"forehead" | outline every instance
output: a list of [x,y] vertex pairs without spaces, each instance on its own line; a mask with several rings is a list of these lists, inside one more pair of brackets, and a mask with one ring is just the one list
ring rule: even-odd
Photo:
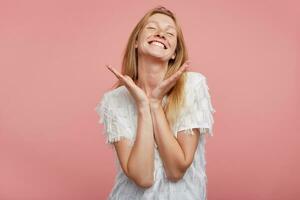
[[171,26],[175,28],[176,26],[174,20],[170,17],[164,14],[157,13],[153,15],[148,18],[147,23],[151,23],[151,22],[159,24],[165,26]]

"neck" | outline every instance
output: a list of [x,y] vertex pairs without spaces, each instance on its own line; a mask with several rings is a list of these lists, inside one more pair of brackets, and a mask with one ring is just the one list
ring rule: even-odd
[[138,60],[138,79],[136,82],[139,87],[145,91],[148,96],[154,88],[162,81],[163,81],[168,67],[168,62],[153,58],[154,57],[140,56]]

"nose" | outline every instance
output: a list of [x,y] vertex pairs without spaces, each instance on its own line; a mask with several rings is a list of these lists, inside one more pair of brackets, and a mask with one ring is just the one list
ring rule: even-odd
[[164,31],[163,31],[160,29],[159,29],[156,34],[156,36],[157,36],[161,37],[165,39],[165,35]]

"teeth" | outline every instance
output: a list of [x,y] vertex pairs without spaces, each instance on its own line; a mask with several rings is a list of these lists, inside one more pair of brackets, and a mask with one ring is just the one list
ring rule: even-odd
[[163,44],[159,42],[154,41],[150,44],[153,44],[157,46],[159,46],[163,48],[164,48],[164,45]]

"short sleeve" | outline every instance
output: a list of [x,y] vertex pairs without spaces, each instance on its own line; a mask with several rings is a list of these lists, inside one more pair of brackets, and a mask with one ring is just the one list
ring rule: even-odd
[[190,76],[190,79],[185,86],[185,104],[182,109],[180,113],[176,128],[175,135],[177,138],[177,132],[184,130],[188,133],[193,133],[192,130],[194,128],[198,128],[201,135],[206,133],[212,136],[213,134],[213,123],[214,125],[213,113],[217,111],[212,107],[211,97],[209,93],[209,88],[207,84],[206,77],[199,73],[194,73],[192,79]]
[[126,119],[128,116],[126,116],[126,110],[120,103],[120,99],[113,96],[112,95],[104,94],[101,100],[100,100],[95,108],[95,110],[99,116],[99,123],[104,125],[104,129],[105,143],[112,146],[113,143],[119,141],[123,138],[129,139],[130,143],[131,146],[133,141],[132,139],[131,132],[131,131],[128,125],[128,123]]

